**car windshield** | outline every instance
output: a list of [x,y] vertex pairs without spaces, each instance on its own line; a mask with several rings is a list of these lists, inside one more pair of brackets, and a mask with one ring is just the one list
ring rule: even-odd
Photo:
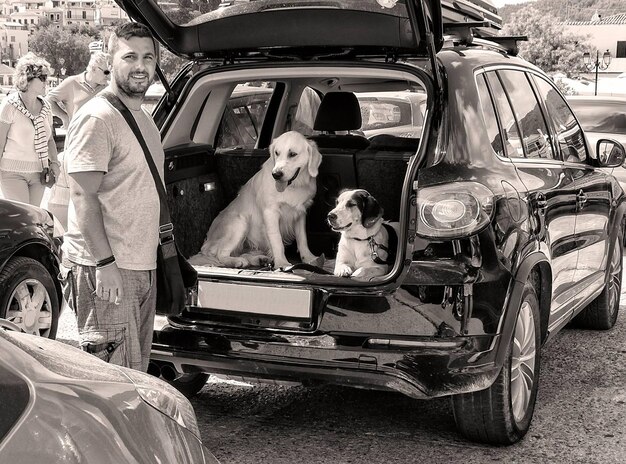
[[605,104],[594,101],[590,102],[574,101],[570,101],[571,104],[584,130],[592,132],[626,134],[626,104],[622,103],[614,104]]
[[174,23],[182,25],[195,25],[226,17],[256,13],[270,10],[308,8],[328,8],[348,10],[371,11],[376,12],[384,9],[386,13],[406,17],[405,0],[394,1],[390,0],[293,0],[286,1],[276,0],[222,0],[216,6],[216,2],[172,2],[168,0],[161,0],[156,3]]

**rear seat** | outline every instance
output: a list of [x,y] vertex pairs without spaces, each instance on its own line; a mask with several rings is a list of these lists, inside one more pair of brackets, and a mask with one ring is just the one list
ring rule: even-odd
[[417,151],[420,139],[414,138],[404,138],[386,134],[382,134],[370,138],[370,144],[367,148],[356,153],[355,162],[358,187],[366,190],[377,199],[384,210],[384,218],[391,221],[398,221],[400,216],[400,209],[402,186],[409,160]]
[[[357,188],[355,157],[356,153],[369,145],[367,138],[361,135],[348,133],[361,128],[362,122],[360,105],[354,93],[350,92],[337,91],[327,93],[321,101],[314,124],[314,130],[324,133],[310,137],[317,145],[322,157],[322,162],[317,180],[317,193],[314,203],[308,212],[307,221],[307,226],[311,249],[316,254],[324,253],[328,255],[334,256],[338,241],[338,234],[332,231],[327,224],[326,219],[327,214],[335,205],[335,201],[341,190],[349,188]],[[336,134],[336,132],[347,132],[346,134]]]
[[260,170],[262,165],[269,157],[269,149],[229,149],[215,152],[216,168],[218,175],[222,182],[224,193],[224,202],[222,209],[226,207],[237,195],[241,187]]

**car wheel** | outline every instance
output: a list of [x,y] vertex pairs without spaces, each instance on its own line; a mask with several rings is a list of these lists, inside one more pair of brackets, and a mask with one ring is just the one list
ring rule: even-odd
[[209,374],[201,373],[190,373],[186,374],[183,374],[174,380],[168,380],[167,382],[181,392],[185,397],[190,398],[198,394],[202,389],[206,383],[209,377]]
[[15,257],[10,259],[0,274],[0,316],[14,323],[24,332],[48,338],[55,338],[56,334],[59,314],[59,300],[53,278],[49,271],[39,262],[29,257]]
[[614,326],[618,317],[622,278],[623,266],[622,260],[623,256],[623,248],[618,244],[622,243],[621,232],[615,244],[609,265],[609,279],[601,294],[574,318],[573,323],[575,327],[598,330],[608,330]]
[[462,434],[473,441],[498,445],[509,445],[515,443],[524,437],[529,428],[534,411],[539,380],[540,364],[540,345],[541,341],[539,305],[536,293],[531,283],[526,283],[517,317],[513,336],[509,346],[505,364],[492,386],[484,390],[460,395],[455,395],[452,399],[454,415],[457,426]]

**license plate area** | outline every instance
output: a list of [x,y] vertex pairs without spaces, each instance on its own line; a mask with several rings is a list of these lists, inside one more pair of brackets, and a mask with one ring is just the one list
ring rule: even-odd
[[256,315],[274,318],[284,318],[298,320],[310,320],[312,315],[313,293],[311,289],[301,289],[286,287],[250,285],[205,281],[198,281],[198,293],[197,310],[207,309],[225,314],[241,314]]

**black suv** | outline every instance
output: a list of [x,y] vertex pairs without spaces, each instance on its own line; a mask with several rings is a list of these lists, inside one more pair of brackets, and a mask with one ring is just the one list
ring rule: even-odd
[[[188,308],[179,315],[159,319],[155,325],[151,372],[162,375],[189,395],[199,391],[210,373],[308,383],[324,382],[400,392],[415,398],[451,396],[457,425],[469,439],[510,445],[525,435],[531,422],[538,388],[541,346],[571,321],[593,329],[610,329],[616,321],[622,273],[623,191],[614,178],[595,168],[617,166],[624,162],[624,146],[608,139],[591,148],[573,112],[548,76],[515,54],[515,41],[493,36],[489,21],[497,21],[496,11],[484,0],[463,3],[463,11],[454,10],[453,3],[434,0],[261,0],[235,3],[176,25],[181,10],[161,10],[154,1],[118,0],[132,18],[147,24],[166,48],[193,61],[183,68],[154,112],[166,152],[166,182],[177,240],[186,256],[197,254],[212,221],[268,157],[271,140],[287,130],[298,130],[317,141],[322,157],[316,198],[306,217],[311,251],[334,260],[339,238],[325,222],[342,188],[366,188],[384,208],[386,219],[400,223],[396,260],[386,277],[368,282],[317,273],[199,267],[199,284],[190,291]],[[416,95],[424,114],[405,118],[401,105],[371,104],[372,91],[385,103],[384,95]],[[323,104],[334,92],[354,93],[359,106]],[[366,138],[362,127],[377,120],[390,130]],[[394,123],[415,126],[393,132]],[[245,94],[253,103],[248,105],[236,96]]]

